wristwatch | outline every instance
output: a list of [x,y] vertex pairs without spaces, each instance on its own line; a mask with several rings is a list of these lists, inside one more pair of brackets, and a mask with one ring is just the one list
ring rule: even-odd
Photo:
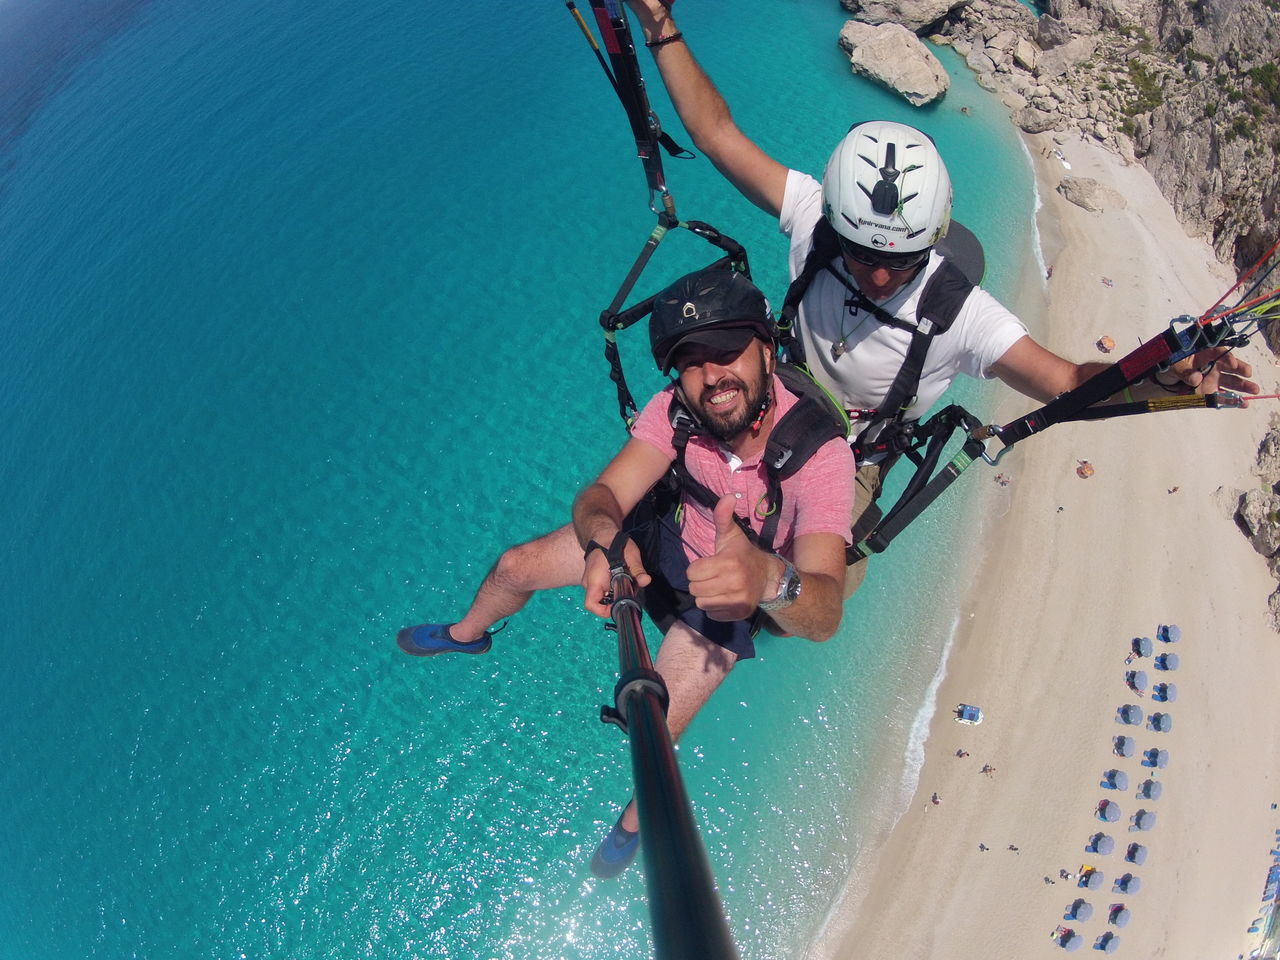
[[801,578],[793,563],[782,557],[775,554],[784,566],[783,572],[779,580],[776,596],[758,603],[759,608],[767,612],[772,612],[784,609],[794,604],[801,594]]

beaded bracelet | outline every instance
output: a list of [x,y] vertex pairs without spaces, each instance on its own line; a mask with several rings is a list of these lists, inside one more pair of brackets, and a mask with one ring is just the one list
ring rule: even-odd
[[675,42],[683,40],[683,35],[681,31],[677,31],[665,37],[656,40],[648,41],[644,44],[648,48],[653,49]]

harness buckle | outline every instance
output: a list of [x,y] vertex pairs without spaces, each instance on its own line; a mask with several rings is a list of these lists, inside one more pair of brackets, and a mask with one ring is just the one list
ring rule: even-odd
[[986,463],[992,466],[998,465],[1003,458],[1012,448],[1012,444],[1005,445],[993,456],[990,452],[990,443],[993,438],[999,438],[1003,429],[995,423],[974,430],[970,436],[984,444],[981,456]]
[[780,452],[780,453],[770,464],[774,470],[781,470],[787,462],[791,459],[794,452],[792,448],[788,447]]

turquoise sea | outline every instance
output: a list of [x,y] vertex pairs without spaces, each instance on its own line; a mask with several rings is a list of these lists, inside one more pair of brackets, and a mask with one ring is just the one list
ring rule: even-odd
[[[462,4],[149,0],[0,0],[0,620],[0,958],[602,958],[647,956],[650,946],[641,867],[608,884],[589,877],[588,856],[630,788],[626,738],[595,719],[617,676],[614,641],[569,592],[538,597],[481,658],[407,659],[393,645],[399,625],[456,616],[497,551],[565,521],[571,497],[623,441],[595,321],[654,223],[621,108],[562,3]],[[688,733],[679,756],[736,938],[748,959],[801,957],[845,884],[855,850],[901,804],[903,781],[872,774],[875,757],[910,758],[973,554],[962,490],[881,558],[829,644],[765,639],[758,661],[739,669]],[[1007,119],[948,51],[955,86],[942,105],[916,112],[852,76],[834,41],[844,15],[836,0],[685,0],[680,23],[748,131],[780,159],[815,172],[850,121],[876,116],[915,120],[938,137],[957,185],[957,214],[987,242],[992,286],[1007,296],[1030,251],[1031,173]],[[714,223],[749,246],[761,285],[782,297],[784,240],[699,159],[666,164],[680,214]],[[702,243],[685,234],[665,243],[645,281],[654,288],[709,259]],[[638,331],[622,344],[638,394],[655,388]],[[684,135],[655,81],[654,105],[678,140]]]

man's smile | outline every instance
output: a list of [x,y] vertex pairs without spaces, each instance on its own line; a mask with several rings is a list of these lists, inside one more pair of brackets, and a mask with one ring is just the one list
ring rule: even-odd
[[731,402],[736,399],[740,392],[738,388],[734,387],[711,394],[708,398],[707,402],[715,406],[723,405]]

